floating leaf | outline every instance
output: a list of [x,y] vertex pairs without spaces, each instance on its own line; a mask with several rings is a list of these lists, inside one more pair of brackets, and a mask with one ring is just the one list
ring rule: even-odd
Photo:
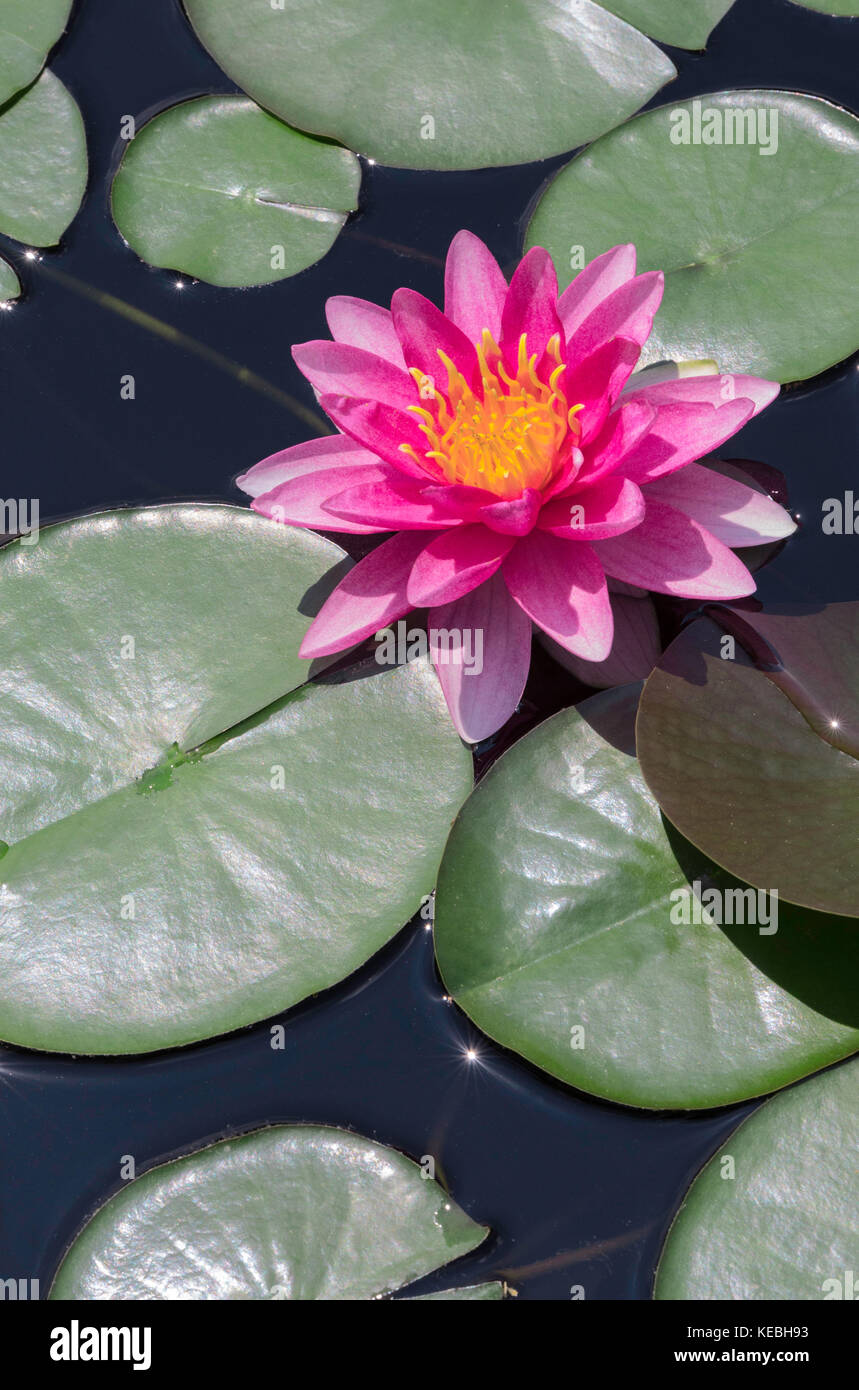
[[22,93],[0,116],[0,232],[32,246],[55,246],[78,210],[85,190],[87,175],[86,139],[80,111],[66,87],[47,69],[33,86]]
[[343,552],[312,533],[279,526],[240,508],[179,505],[106,514],[43,530],[35,547],[16,542],[0,554],[3,725],[0,729],[0,838],[7,843],[0,889],[0,1038],[25,1046],[78,1053],[128,1053],[185,1044],[263,1019],[344,978],[391,938],[430,892],[450,821],[471,786],[471,759],[450,725],[437,679],[425,661],[384,672],[376,665],[302,686],[309,665],[294,655],[312,614],[338,576],[329,569]]
[[222,286],[249,286],[277,281],[307,268],[328,252],[357,202],[361,176],[359,161],[350,151],[292,130],[244,97],[216,96],[195,99],[173,106],[145,125],[128,147],[113,184],[112,209],[119,231],[144,260]]
[[495,1301],[504,1299],[504,1285],[498,1282],[493,1282],[445,1290],[430,1294],[415,1296],[411,1301],[445,1301],[454,1300],[477,1301]]
[[395,1150],[344,1130],[312,1126],[276,1126],[213,1145],[149,1171],[113,1196],[91,1219],[66,1253],[48,1297],[53,1300],[365,1300],[381,1297],[473,1250],[487,1236],[418,1165]]
[[599,0],[604,7],[660,42],[688,49],[703,49],[711,32],[732,6],[734,0]]
[[[590,699],[547,720],[503,755],[478,786],[455,821],[440,870],[435,908],[435,934],[438,963],[448,992],[483,1032],[573,1086],[611,1100],[642,1107],[699,1108],[731,1103],[782,1086],[859,1048],[859,925],[796,910],[778,914],[776,934],[771,933],[771,903],[726,896],[746,888],[720,871],[665,825],[630,752],[628,740],[637,687],[625,687]],[[705,893],[717,888],[725,911],[708,913]],[[718,926],[729,913],[749,924]]]
[[[715,358],[724,372],[743,371],[782,381],[808,378],[850,355],[859,345],[859,244],[855,234],[859,208],[859,122],[854,116],[819,98],[776,90],[722,92],[650,111],[600,140],[562,169],[541,200],[528,229],[527,243],[546,246],[560,269],[571,264],[571,247],[582,246],[587,260],[620,242],[636,243],[640,269],[666,271],[665,296],[642,360]],[[700,143],[707,133],[747,137],[753,122],[755,143]]]
[[[827,912],[859,916],[859,864],[855,850],[859,800],[859,603],[841,603],[806,612],[740,613],[697,622],[673,642],[645,686],[637,724],[638,750],[644,776],[664,812],[683,834],[724,867],[764,890],[777,889],[782,899]],[[766,669],[758,669],[742,645],[743,640],[755,647]]]
[[792,0],[792,2],[805,8],[811,9],[817,12],[837,17],[852,17],[859,16],[859,0]]
[[42,69],[48,53],[64,31],[70,13],[72,0],[0,0],[0,107],[10,100],[16,92],[31,84]]
[[670,1231],[659,1266],[654,1296],[661,1300],[802,1301],[856,1298],[856,1213],[859,1206],[859,1171],[854,1160],[859,1146],[859,1062],[852,1061],[768,1101],[739,1127],[693,1182]]
[[4,258],[0,257],[0,303],[6,303],[20,297],[21,287],[16,271]]
[[280,7],[237,0],[185,0],[186,11],[202,43],[230,77],[260,104],[297,127],[331,137],[384,164],[425,169],[459,169],[526,162],[574,148],[627,118],[677,74],[670,60],[644,36],[590,0],[559,9],[557,0],[526,0],[500,8],[495,0],[441,0],[405,5],[399,0],[326,0],[322,3],[288,0]]

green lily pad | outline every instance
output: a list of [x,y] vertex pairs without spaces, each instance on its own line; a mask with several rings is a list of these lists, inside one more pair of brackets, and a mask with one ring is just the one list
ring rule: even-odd
[[484,1240],[487,1230],[470,1219],[436,1181],[425,1178],[419,1166],[399,1152],[345,1130],[313,1126],[276,1126],[221,1142],[150,1170],[111,1198],[91,1219],[66,1253],[49,1294],[51,1300],[363,1300],[379,1298],[471,1251]]
[[792,0],[792,2],[805,8],[811,9],[817,12],[837,17],[854,17],[859,16],[859,0]]
[[0,256],[0,303],[7,303],[19,297],[21,293],[21,285],[16,272],[9,262]]
[[350,151],[293,130],[242,96],[214,96],[185,101],[161,113],[143,127],[128,146],[112,186],[112,212],[120,232],[137,253],[148,263],[177,270],[219,286],[246,286],[270,283],[305,270],[328,252],[357,202],[361,178],[360,163]]
[[64,31],[70,13],[72,0],[0,0],[0,106],[4,105],[16,92],[29,85],[39,74],[51,49]]
[[48,69],[43,72],[36,83],[15,99],[0,115],[0,232],[29,245],[41,247],[56,245],[79,209],[85,190],[88,170],[85,132],[79,108],[67,89]]
[[[527,232],[527,245],[545,245],[562,271],[570,265],[570,244],[581,245],[588,260],[619,242],[635,242],[641,270],[665,270],[665,297],[641,361],[715,358],[724,372],[743,371],[783,382],[811,377],[850,355],[859,344],[859,242],[854,234],[859,212],[859,122],[853,115],[819,98],[778,91],[756,90],[718,93],[650,111],[598,141],[561,170],[538,205]],[[697,144],[706,134],[749,135],[752,120],[756,143]]]
[[[755,899],[754,921],[721,926],[718,919],[745,915],[735,909],[745,885],[721,872],[665,824],[628,748],[637,687],[623,687],[596,696],[547,720],[504,754],[475,789],[454,824],[440,869],[435,906],[437,960],[448,992],[482,1031],[570,1085],[611,1100],[639,1107],[698,1108],[727,1104],[774,1089],[859,1049],[859,924],[797,910],[778,911],[776,934],[768,934],[771,903]],[[722,913],[710,909],[712,888],[719,891]]]
[[604,7],[660,42],[687,49],[703,49],[711,32],[732,6],[735,0],[599,0]]
[[109,513],[43,530],[35,547],[17,541],[0,553],[3,724],[0,728],[0,838],[10,846],[0,862],[0,1039],[33,1048],[91,1054],[140,1052],[192,1042],[261,1020],[346,977],[394,935],[431,889],[450,821],[472,785],[471,759],[449,722],[437,678],[425,661],[381,672],[376,663],[309,684],[296,650],[313,614],[346,560],[339,548],[308,532],[279,526],[240,508],[179,505]]
[[324,0],[284,0],[283,5],[248,4],[243,0],[185,0],[185,8],[200,40],[232,80],[259,103],[296,127],[332,137],[383,164],[422,169],[459,169],[520,163],[556,154],[590,140],[629,116],[677,74],[672,62],[644,36],[590,0],[559,10],[557,0],[525,0],[501,7],[493,0],[431,0],[404,4],[402,0]]
[[856,1270],[856,1213],[859,1206],[859,1177],[855,1157],[859,1144],[859,1062],[852,1061],[768,1101],[740,1126],[694,1181],[671,1228],[659,1264],[654,1296],[660,1300],[803,1301],[858,1298],[859,1274]]
[[[645,779],[664,812],[685,836],[724,867],[762,889],[777,889],[782,900],[845,916],[859,916],[859,865],[855,849],[859,806],[859,603],[838,603],[814,612],[716,613],[716,621],[700,620],[674,640],[645,686],[637,724],[638,750]],[[758,668],[741,643],[760,646]]]
[[412,1301],[447,1301],[454,1300],[477,1301],[496,1301],[503,1300],[505,1296],[504,1285],[499,1282],[493,1282],[476,1285],[466,1286],[413,1297]]

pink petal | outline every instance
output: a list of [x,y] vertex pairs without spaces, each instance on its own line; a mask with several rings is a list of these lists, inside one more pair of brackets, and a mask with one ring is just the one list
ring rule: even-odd
[[358,444],[366,448],[379,459],[385,460],[404,473],[424,481],[434,478],[437,482],[442,476],[440,470],[432,471],[433,467],[429,460],[424,468],[402,449],[402,444],[409,444],[422,455],[427,446],[426,436],[420,431],[416,416],[372,400],[364,400],[338,395],[325,395],[320,398],[320,405],[334,422]]
[[630,339],[641,347],[649,336],[653,320],[662,298],[664,278],[661,272],[648,272],[629,281],[614,291],[591,311],[581,324],[568,346],[567,360],[570,373],[588,356],[615,337]]
[[626,531],[639,524],[645,515],[645,503],[639,488],[628,479],[614,475],[610,475],[591,486],[576,490],[566,496],[552,500],[543,507],[538,522],[539,528],[554,535],[573,540],[603,539]]
[[[531,622],[525,612],[512,599],[500,574],[496,575],[453,603],[431,609],[427,620],[430,633],[430,650],[454,724],[464,741],[476,743],[497,731],[514,712],[522,696],[529,670],[531,650]],[[465,645],[465,656],[471,658],[471,669],[463,659],[445,659],[448,649],[446,634],[460,634],[460,653],[464,644],[463,634],[468,634],[471,646]],[[477,671],[478,653],[482,658],[482,669]]]
[[257,497],[290,478],[322,469],[372,466],[379,462],[376,455],[363,448],[352,439],[341,434],[337,434],[303,442],[267,457],[236,479],[236,485],[252,497]]
[[563,329],[557,311],[558,288],[556,271],[550,254],[542,248],[536,247],[530,250],[520,262],[512,278],[503,309],[500,343],[509,369],[516,370],[520,337],[526,335],[529,356],[537,353],[539,365],[547,344],[553,336],[559,335],[562,352],[564,345]]
[[609,411],[618,398],[640,355],[639,345],[630,339],[616,336],[566,372],[562,380],[563,387],[570,405],[582,404],[584,408],[578,416],[582,429],[580,444],[584,447],[596,437],[603,427]]
[[407,594],[412,607],[424,607],[453,602],[481,584],[495,573],[516,541],[514,536],[500,534],[478,524],[447,530],[429,542],[417,558],[407,585]]
[[331,654],[349,647],[404,615],[411,607],[406,595],[407,580],[415,560],[427,541],[420,532],[404,532],[384,542],[355,565],[328,598],[305,635],[299,651],[300,656],[309,659]]
[[[651,429],[637,445],[626,454],[619,466],[625,474],[640,484],[652,481],[704,456],[736,433],[752,416],[755,408],[750,400],[739,399],[718,408],[706,403],[681,403],[656,405],[657,414]],[[641,401],[642,405],[652,403]]]
[[657,418],[656,408],[644,402],[630,402],[622,405],[610,415],[600,435],[588,447],[584,462],[578,476],[563,491],[573,491],[585,483],[592,484],[600,478],[617,470],[642,442],[647,440]]
[[660,631],[655,607],[650,597],[631,597],[614,594],[611,599],[614,622],[614,635],[611,651],[603,662],[589,662],[571,653],[547,636],[541,634],[541,641],[561,665],[584,683],[600,688],[604,688],[645,679],[658,663],[661,653]]
[[644,486],[646,498],[666,503],[696,520],[713,535],[730,547],[741,547],[784,538],[797,529],[789,513],[771,498],[740,482],[694,463]]
[[507,283],[495,259],[482,241],[471,233],[463,229],[454,237],[448,252],[445,270],[445,315],[459,328],[472,343],[481,343],[484,329],[489,330],[497,343],[501,333],[501,318],[507,291]]
[[648,385],[646,379],[640,386],[636,386],[634,376],[628,385],[626,395],[649,401],[656,405],[672,403],[708,403],[717,407],[741,398],[752,402],[754,407],[753,414],[757,414],[774,400],[780,391],[780,384],[741,374],[710,375],[687,377]]
[[395,331],[391,314],[388,309],[365,300],[348,296],[335,296],[328,299],[326,306],[326,318],[333,337],[336,341],[360,348],[383,358],[401,368],[406,367],[401,345]]
[[744,597],[755,591],[755,582],[745,565],[719,540],[691,518],[663,503],[648,501],[645,519],[637,528],[611,539],[593,542],[593,549],[608,574],[618,579],[653,591],[691,598],[723,599]]
[[292,355],[299,369],[320,395],[330,394],[371,399],[404,411],[421,402],[414,379],[403,369],[396,367],[383,358],[356,347],[326,340],[315,340],[293,346]]
[[360,477],[365,487],[371,484],[379,485],[390,476],[391,470],[378,463],[364,468],[321,468],[290,479],[254,499],[252,509],[274,520],[287,524],[355,534],[366,534],[391,528],[365,523],[364,518],[343,520],[326,510],[326,503]]
[[474,345],[466,335],[430,301],[411,289],[398,289],[391,300],[393,321],[408,365],[416,368],[433,380],[438,390],[446,394],[448,375],[439,353],[443,351],[473,389],[479,384],[478,360]]
[[536,524],[543,500],[540,491],[527,487],[519,498],[492,501],[481,507],[474,517],[493,530],[507,535],[520,536],[527,534]]
[[518,542],[503,564],[503,575],[513,597],[538,626],[569,650],[590,660],[604,660],[611,648],[613,625],[605,574],[590,545],[578,541],[562,539],[536,529]]
[[[437,530],[460,524],[460,517],[448,509],[441,507],[435,494],[443,493],[444,489],[422,489],[411,479],[402,474],[393,477],[389,474],[383,478],[369,479],[353,487],[349,487],[328,499],[325,509],[335,517],[341,517],[352,523],[363,523],[368,530]],[[332,524],[328,529],[337,529]]]
[[582,269],[560,297],[558,304],[558,310],[568,342],[590,313],[611,294],[634,277],[636,266],[636,252],[634,244],[618,245],[597,257]]

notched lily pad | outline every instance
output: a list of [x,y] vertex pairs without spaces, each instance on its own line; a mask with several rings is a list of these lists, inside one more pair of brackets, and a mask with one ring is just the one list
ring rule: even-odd
[[670,820],[707,855],[759,888],[778,891],[781,899],[826,912],[859,917],[859,865],[855,849],[859,805],[859,603],[837,603],[818,608],[774,609],[770,613],[714,608],[713,619],[698,620],[672,643],[644,688],[637,726],[639,758],[649,787]]
[[349,150],[295,131],[242,96],[212,96],[179,103],[151,119],[129,144],[112,186],[112,212],[120,232],[137,253],[148,263],[177,270],[219,286],[248,286],[274,282],[307,268],[328,252],[357,203],[361,176],[359,161]]
[[5,304],[15,300],[21,293],[21,285],[15,269],[4,258],[0,257],[0,304]]
[[43,530],[35,547],[16,542],[0,553],[0,699],[0,837],[10,844],[0,870],[0,1039],[32,1048],[94,1054],[139,1052],[188,1043],[263,1019],[346,977],[394,935],[431,889],[450,821],[472,785],[471,759],[449,722],[436,676],[426,662],[385,671],[374,664],[306,684],[309,664],[296,656],[301,638],[345,558],[338,547],[309,532],[279,526],[240,508],[178,505],[105,514]]
[[634,759],[633,720],[638,687],[623,687],[597,696],[544,722],[503,755],[472,794],[455,822],[440,869],[435,907],[437,961],[449,993],[481,1030],[565,1082],[610,1100],[648,1108],[706,1108],[736,1102],[789,1083],[859,1048],[859,923],[781,906],[723,872],[665,823]]
[[71,9],[72,0],[0,0],[0,107],[10,100],[17,92],[30,84],[38,76],[50,51],[65,29]]
[[45,247],[56,245],[79,208],[85,191],[88,170],[85,132],[79,108],[64,84],[46,69],[34,84],[18,96],[0,115],[0,232],[32,246]]
[[[436,1181],[425,1178],[419,1166],[399,1152],[347,1131],[315,1126],[276,1126],[216,1144],[147,1172],[114,1196],[93,1216],[67,1252],[50,1291],[51,1300],[364,1300],[381,1298],[471,1251],[484,1240],[488,1230],[470,1219]],[[470,1289],[446,1291],[435,1298],[496,1297]]]
[[183,0],[197,36],[231,79],[264,107],[298,128],[329,136],[383,164],[422,169],[459,169],[520,163],[556,154],[592,139],[628,117],[677,74],[672,62],[647,38],[591,0],[560,8],[556,0],[525,0],[499,7],[495,0],[443,0],[406,4],[401,0],[325,0],[325,4],[288,0],[277,6],[232,0]]
[[570,244],[582,245],[587,260],[623,241],[636,243],[640,270],[665,270],[665,295],[641,361],[716,359],[722,372],[747,372],[783,382],[808,378],[851,355],[859,345],[859,247],[854,231],[859,215],[859,120],[850,113],[817,97],[774,90],[725,91],[649,111],[599,140],[560,171],[541,200],[527,231],[527,244],[546,246],[560,268],[570,265]]
[[599,0],[604,7],[660,42],[688,49],[703,49],[713,29],[732,7],[733,0]]
[[800,1301],[856,1299],[856,1213],[859,1206],[859,1172],[854,1158],[859,1148],[859,1062],[850,1062],[768,1101],[741,1125],[693,1182],[669,1233],[659,1264],[654,1297],[663,1300]]

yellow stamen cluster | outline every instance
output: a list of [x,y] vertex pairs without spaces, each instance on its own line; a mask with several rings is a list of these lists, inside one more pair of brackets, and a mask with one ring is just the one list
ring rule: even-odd
[[434,474],[439,468],[447,482],[483,488],[505,499],[519,497],[526,488],[541,489],[551,482],[571,433],[575,439],[581,433],[577,415],[582,406],[570,408],[559,384],[565,368],[557,335],[547,345],[547,354],[556,364],[544,382],[537,372],[537,354],[528,355],[526,335],[519,339],[516,375],[510,375],[498,346],[487,329],[477,350],[482,386],[482,400],[442,350],[438,353],[448,375],[446,395],[438,391],[432,378],[417,369],[411,369],[422,400],[429,404],[408,407],[418,415],[428,446],[422,457],[410,444],[400,446]]

